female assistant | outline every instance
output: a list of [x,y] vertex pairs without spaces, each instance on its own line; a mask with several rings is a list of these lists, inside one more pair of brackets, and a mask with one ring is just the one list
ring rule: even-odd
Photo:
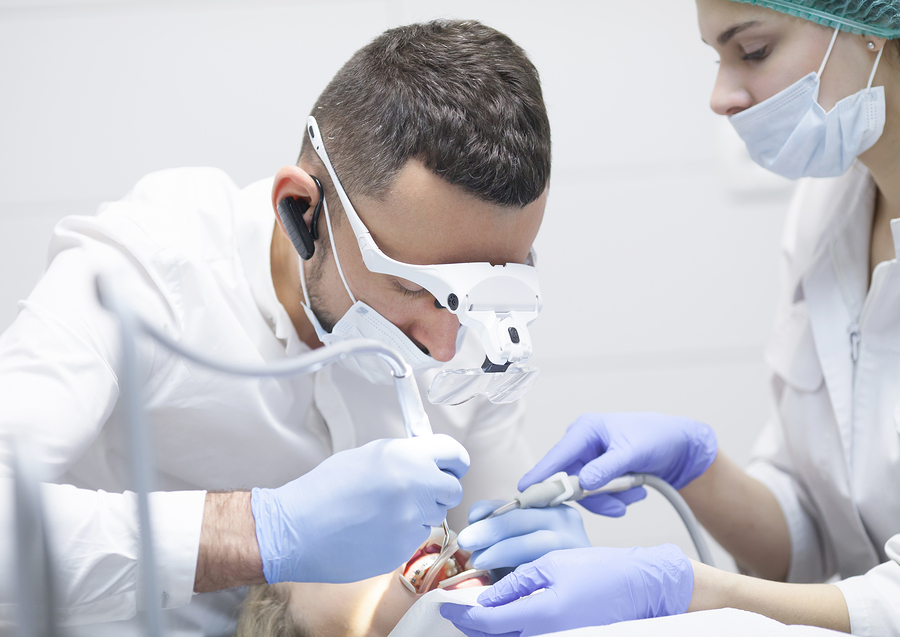
[[[652,472],[679,489],[702,523],[749,576],[723,572],[690,560],[675,546],[630,549],[588,548],[553,552],[517,570],[481,595],[484,608],[445,605],[441,613],[469,635],[497,634],[528,635],[625,620],[728,607],[753,611],[788,624],[807,624],[863,635],[900,635],[900,269],[896,257],[900,244],[900,0],[696,0],[701,36],[720,56],[720,68],[710,103],[715,112],[729,118],[755,162],[784,177],[803,178],[789,212],[782,253],[784,279],[775,331],[766,351],[776,412],[759,439],[751,466],[741,469],[719,450],[712,428],[694,421],[655,414],[585,414],[571,425],[563,439],[520,481],[520,490],[561,470],[578,475],[584,489],[595,489],[625,472]],[[524,538],[512,536],[489,548],[487,541],[499,523],[491,520],[470,526],[459,543],[487,558],[505,544],[512,548]],[[581,503],[596,514],[619,515],[643,493],[630,491],[620,496],[597,496]]]

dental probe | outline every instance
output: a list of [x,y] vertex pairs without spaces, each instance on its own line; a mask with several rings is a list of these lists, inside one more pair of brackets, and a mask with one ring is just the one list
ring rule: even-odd
[[701,561],[705,564],[713,566],[713,560],[700,526],[693,513],[682,497],[673,487],[663,480],[650,474],[627,474],[613,479],[598,489],[586,491],[581,487],[578,477],[559,472],[542,482],[532,485],[509,502],[502,505],[478,521],[491,519],[517,509],[540,508],[556,506],[565,502],[574,502],[590,496],[602,493],[617,493],[641,486],[650,486],[663,495],[673,506],[681,517],[693,542]]

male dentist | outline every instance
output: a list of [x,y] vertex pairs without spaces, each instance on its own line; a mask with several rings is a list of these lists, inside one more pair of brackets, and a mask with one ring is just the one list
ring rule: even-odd
[[[117,324],[96,302],[95,274],[114,271],[127,286],[131,303],[155,328],[190,347],[241,365],[280,361],[355,335],[373,335],[402,350],[425,388],[441,364],[468,353],[480,367],[485,347],[472,331],[462,337],[455,309],[408,278],[372,271],[363,260],[360,241],[344,207],[349,203],[381,253],[401,264],[526,264],[543,216],[550,174],[550,132],[537,72],[522,50],[504,35],[475,21],[417,24],[387,31],[352,57],[318,98],[298,162],[240,190],[219,170],[198,168],[163,171],[143,177],[123,200],[105,205],[97,216],[65,218],[54,231],[49,268],[0,343],[0,434],[26,432],[54,478],[44,489],[54,558],[58,568],[62,619],[73,625],[129,619],[137,612],[138,535],[118,381],[122,363]],[[240,598],[240,585],[285,581],[347,582],[389,571],[403,561],[452,507],[450,522],[460,529],[471,501],[508,494],[529,462],[520,433],[522,409],[477,398],[457,408],[426,405],[436,436],[407,440],[390,377],[376,365],[350,363],[292,379],[233,379],[196,367],[147,339],[138,342],[143,397],[157,457],[159,493],[151,494],[153,529],[166,621],[180,635],[229,635]],[[514,561],[527,561],[548,550],[587,543],[584,534],[549,531]],[[543,514],[518,518],[523,536],[551,525]],[[303,65],[289,64],[284,81],[299,79]],[[298,224],[311,240],[296,244]]]

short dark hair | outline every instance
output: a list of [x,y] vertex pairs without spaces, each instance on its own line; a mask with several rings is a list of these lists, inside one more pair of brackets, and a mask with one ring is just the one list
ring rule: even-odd
[[[358,51],[333,78],[312,108],[330,157],[345,189],[351,194],[381,197],[409,159],[417,159],[440,177],[486,201],[500,205],[522,207],[538,199],[549,183],[551,159],[550,129],[537,70],[522,49],[507,36],[476,21],[437,21],[392,28]],[[300,157],[317,164],[318,160],[305,134]]]

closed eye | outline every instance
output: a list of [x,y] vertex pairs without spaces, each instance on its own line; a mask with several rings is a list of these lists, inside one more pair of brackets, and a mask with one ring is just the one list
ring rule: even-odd
[[[397,291],[410,298],[417,298],[429,293],[426,289],[421,287],[411,288],[404,284],[398,279],[395,278],[391,280],[392,285]],[[410,285],[415,285],[410,283],[406,282]]]
[[745,61],[757,61],[765,59],[769,53],[769,48],[767,44],[761,48],[746,54],[741,58]]

